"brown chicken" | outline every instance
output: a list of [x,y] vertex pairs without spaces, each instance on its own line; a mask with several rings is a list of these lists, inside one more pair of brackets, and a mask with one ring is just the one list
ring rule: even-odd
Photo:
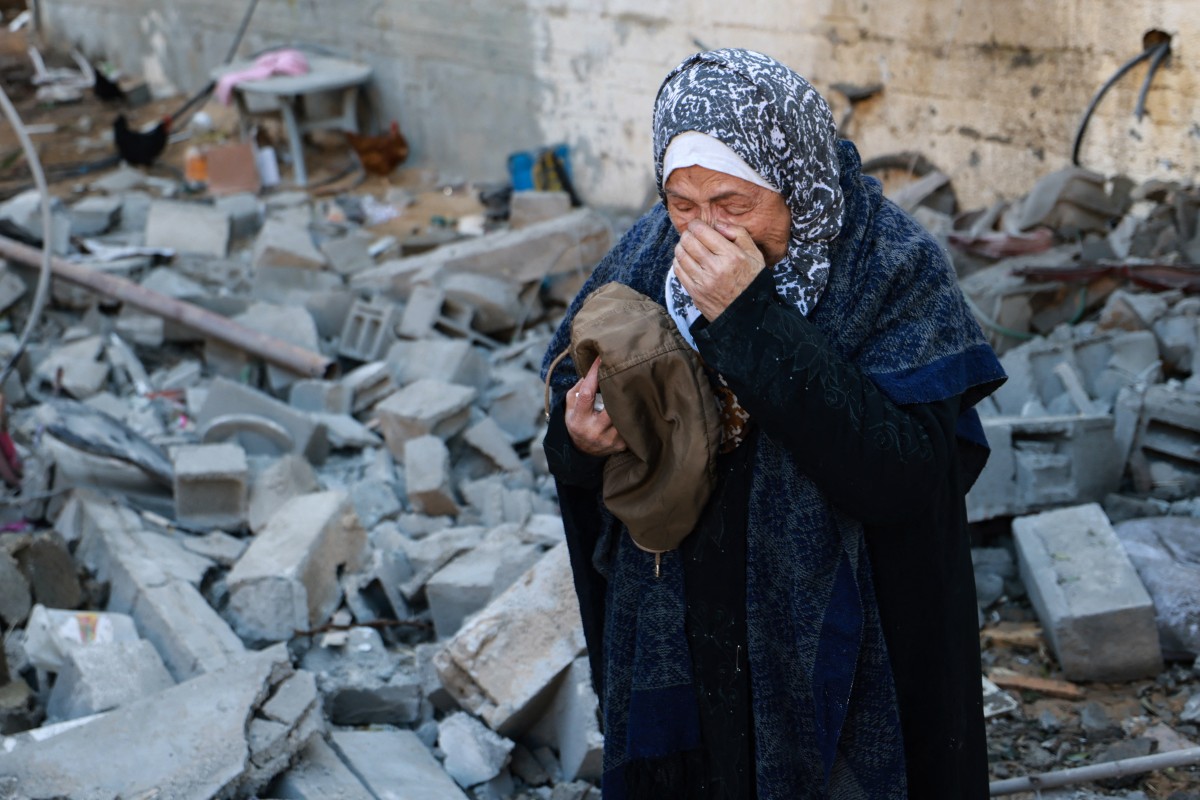
[[408,142],[401,133],[397,121],[392,121],[388,133],[377,135],[365,135],[345,132],[347,141],[358,157],[366,172],[374,175],[389,176],[397,166],[406,160],[409,150]]

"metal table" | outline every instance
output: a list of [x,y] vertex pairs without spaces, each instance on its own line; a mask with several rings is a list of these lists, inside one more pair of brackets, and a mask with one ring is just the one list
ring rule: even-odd
[[[312,130],[333,129],[358,132],[357,113],[358,91],[371,79],[372,71],[368,65],[342,59],[323,56],[308,56],[310,71],[302,76],[280,75],[238,83],[233,90],[243,136],[247,133],[247,120],[256,114],[280,112],[288,138],[295,183],[303,188],[308,183],[303,148],[303,134]],[[323,93],[338,93],[340,112],[332,116],[313,117],[304,103],[304,97]],[[252,62],[240,62],[219,68],[212,73],[212,79],[218,79],[225,74],[252,66]],[[251,109],[247,101],[252,96],[265,108]]]

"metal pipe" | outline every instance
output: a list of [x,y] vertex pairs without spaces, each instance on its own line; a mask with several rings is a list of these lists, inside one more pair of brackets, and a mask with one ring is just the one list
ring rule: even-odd
[[1134,775],[1151,771],[1200,763],[1200,746],[1187,749],[1090,765],[1025,777],[995,781],[990,784],[990,795],[994,797],[1021,792],[1037,791],[1087,782]]
[[[180,323],[209,338],[223,343],[306,377],[327,378],[332,376],[337,364],[322,355],[242,325],[228,318],[187,302],[160,294],[121,277],[94,270],[53,256],[50,261],[54,276],[128,304],[156,316]],[[41,251],[0,235],[0,257],[32,266],[38,265],[44,255]]]

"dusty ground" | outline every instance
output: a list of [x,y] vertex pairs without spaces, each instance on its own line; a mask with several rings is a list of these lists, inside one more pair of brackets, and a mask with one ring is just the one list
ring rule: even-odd
[[[1075,683],[1083,697],[1077,700],[1062,699],[1031,691],[1008,691],[1020,704],[1018,710],[989,719],[987,726],[991,777],[996,780],[1071,768],[1104,761],[1165,751],[1166,747],[1152,739],[1161,729],[1153,726],[1164,725],[1186,740],[1176,746],[1193,747],[1200,743],[1200,727],[1178,719],[1188,698],[1200,691],[1200,675],[1189,662],[1171,664],[1156,678],[1117,684]],[[1006,669],[1024,675],[1065,681],[1026,599],[1001,603],[991,614],[980,635],[985,673]],[[1134,778],[1086,785],[1093,793],[1123,797],[1139,789],[1148,797],[1175,800],[1200,800],[1200,766],[1159,771]],[[1018,800],[1035,796],[1017,794]]]
[[[1083,699],[1065,700],[1031,692],[1013,692],[1021,707],[988,721],[991,778],[998,779],[1074,767],[1122,755],[1135,755],[1161,748],[1161,744],[1146,744],[1147,730],[1161,722],[1192,742],[1200,742],[1198,725],[1179,721],[1179,714],[1189,696],[1200,691],[1200,677],[1190,664],[1172,664],[1155,679],[1119,684],[1081,684]],[[149,123],[180,105],[180,98],[160,99],[135,109],[106,103],[87,95],[79,102],[60,105],[39,104],[35,99],[24,35],[0,33],[0,79],[27,125],[53,125],[55,130],[34,136],[54,194],[69,202],[85,185],[114,166],[96,167],[114,154],[110,131],[113,118],[124,111],[137,126]],[[393,187],[411,191],[415,201],[401,216],[374,228],[373,233],[404,238],[426,234],[482,211],[475,187],[460,181],[446,182],[430,170],[401,169],[388,179],[365,176],[355,168],[348,149],[333,135],[310,148],[307,158],[312,194],[332,197],[345,191],[382,198]],[[998,668],[1036,677],[1063,679],[1027,602],[1019,599],[994,608],[981,635],[986,673]],[[1200,767],[1161,771],[1115,784],[1088,787],[1097,793],[1123,796],[1138,789],[1151,798],[1200,800]],[[33,184],[15,134],[7,124],[0,124],[0,201]],[[175,180],[182,177],[185,148],[197,138],[174,141],[152,172]],[[204,109],[214,120],[216,134],[206,134],[211,142],[236,135],[236,119],[231,111],[212,101]],[[70,65],[69,61],[45,53],[49,66]],[[268,128],[263,135],[269,141],[279,133]]]

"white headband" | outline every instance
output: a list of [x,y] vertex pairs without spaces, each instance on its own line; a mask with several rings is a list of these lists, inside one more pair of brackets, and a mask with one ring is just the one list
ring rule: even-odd
[[695,131],[685,131],[672,138],[663,156],[663,187],[674,169],[699,166],[739,178],[778,193],[779,189],[768,182],[744,161],[733,149],[711,135]]

